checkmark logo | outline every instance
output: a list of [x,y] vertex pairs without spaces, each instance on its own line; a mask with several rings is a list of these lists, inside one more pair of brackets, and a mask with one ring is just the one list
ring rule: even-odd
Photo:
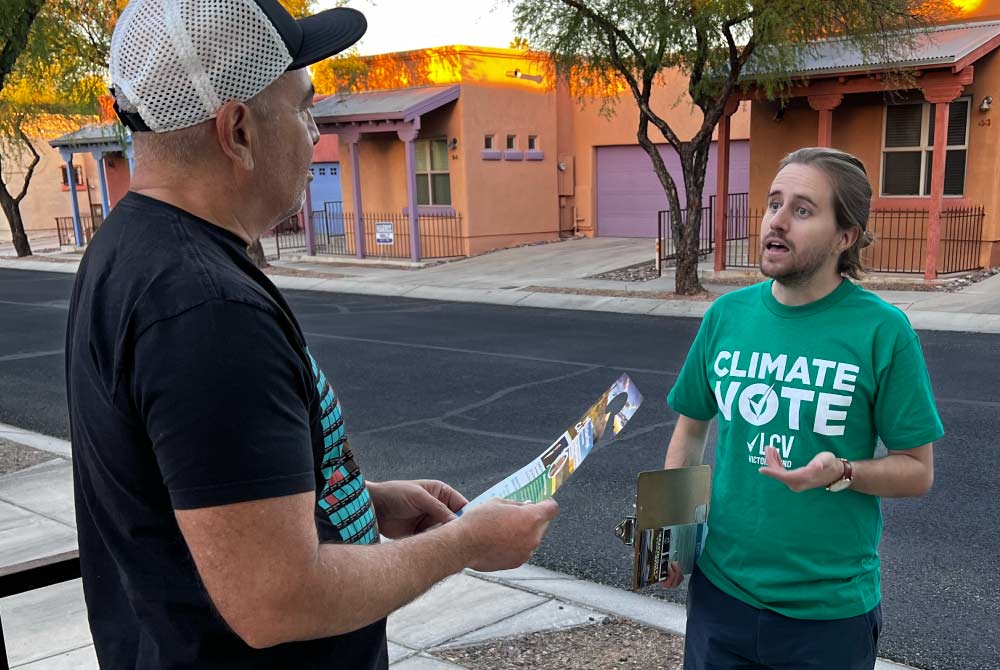
[[750,401],[749,404],[754,415],[755,421],[759,422],[762,414],[767,404],[767,402],[773,392],[774,384],[772,384],[758,401]]
[[757,441],[762,435],[758,434],[754,436],[753,441],[747,442],[748,450],[752,453],[757,445]]

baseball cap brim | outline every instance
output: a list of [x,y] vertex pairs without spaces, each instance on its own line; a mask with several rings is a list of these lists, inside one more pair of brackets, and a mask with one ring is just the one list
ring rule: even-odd
[[367,30],[367,22],[362,12],[346,7],[338,7],[296,21],[304,34],[298,53],[292,55],[294,60],[288,69],[299,69],[325,59],[347,49],[358,41]]

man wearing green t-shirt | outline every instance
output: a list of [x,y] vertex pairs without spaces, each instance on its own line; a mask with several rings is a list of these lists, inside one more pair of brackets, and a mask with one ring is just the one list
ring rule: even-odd
[[[933,482],[932,443],[943,435],[918,337],[902,312],[846,279],[860,274],[860,249],[872,240],[866,229],[872,192],[862,162],[846,153],[811,147],[786,156],[771,188],[761,230],[761,271],[772,280],[721,296],[707,313],[667,403],[680,415],[668,448],[665,468],[701,464],[711,421],[719,419],[707,542],[689,584],[685,670],[872,670],[881,626],[879,541],[882,527],[880,498],[924,495]],[[675,565],[664,585],[677,586],[682,576]],[[888,449],[887,457],[874,458],[879,439]]]

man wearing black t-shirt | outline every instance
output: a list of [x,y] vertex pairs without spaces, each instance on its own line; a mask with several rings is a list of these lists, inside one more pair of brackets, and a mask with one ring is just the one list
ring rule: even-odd
[[[295,317],[277,289],[249,260],[245,249],[264,232],[301,208],[318,131],[310,113],[314,93],[305,66],[345,49],[362,36],[366,21],[353,9],[334,9],[297,22],[274,0],[132,0],[118,21],[112,43],[111,77],[119,116],[134,131],[135,169],[130,191],[108,217],[86,252],[74,287],[67,336],[67,387],[71,425],[77,520],[85,596],[98,660],[103,668],[311,668],[363,670],[387,668],[385,617],[443,578],[468,567],[484,570],[512,568],[528,560],[557,511],[556,504],[488,503],[454,519],[467,500],[441,481],[366,482],[350,448],[337,396],[311,353]],[[380,534],[399,541],[380,545]]]

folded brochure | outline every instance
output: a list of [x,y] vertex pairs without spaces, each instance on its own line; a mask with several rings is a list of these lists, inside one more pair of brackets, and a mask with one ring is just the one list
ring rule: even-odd
[[642,403],[642,396],[627,374],[623,374],[574,425],[570,427],[547,449],[531,462],[488,489],[471,501],[458,514],[493,498],[502,498],[522,502],[540,502],[551,497],[588,456],[604,435],[609,423],[615,436],[622,431]]

